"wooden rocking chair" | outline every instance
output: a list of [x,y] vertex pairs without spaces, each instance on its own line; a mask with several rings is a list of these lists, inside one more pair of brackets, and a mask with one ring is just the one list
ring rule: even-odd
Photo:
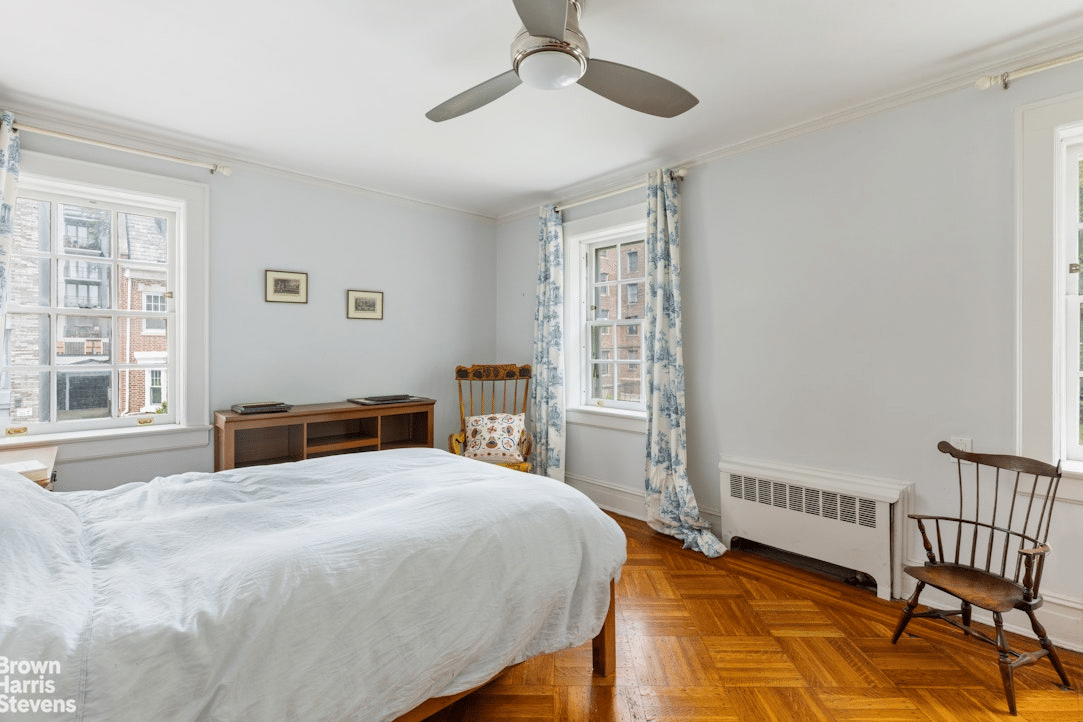
[[[461,431],[449,435],[449,451],[462,456],[467,449],[467,434],[476,432],[476,425],[468,433],[468,426],[472,417],[488,416],[500,414],[525,415],[532,369],[530,365],[498,364],[477,364],[469,366],[458,366],[455,372],[459,393]],[[532,449],[532,438],[524,430],[520,435],[517,443],[519,460],[493,461],[501,466],[526,472],[531,470],[530,456]]]
[[[1024,457],[964,452],[941,440],[937,449],[955,458],[959,482],[959,514],[955,517],[910,514],[917,523],[928,559],[924,566],[905,567],[904,571],[918,581],[891,638],[895,644],[913,617],[929,617],[944,620],[971,636],[995,647],[1010,714],[1017,714],[1013,675],[1015,669],[1048,657],[1066,689],[1071,686],[1057,651],[1033,612],[1044,603],[1039,591],[1046,557],[1051,548],[1046,544],[1053,508],[1061,476],[1060,467]],[[1042,649],[1021,653],[1010,648],[1003,625],[1002,614],[1013,609],[1025,612]],[[927,584],[961,600],[959,609],[915,612],[920,594]],[[995,627],[995,639],[971,625],[972,605],[991,611]]]

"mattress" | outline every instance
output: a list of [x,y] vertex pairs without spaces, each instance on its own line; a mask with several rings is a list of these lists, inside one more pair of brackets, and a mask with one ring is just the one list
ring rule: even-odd
[[49,493],[15,473],[0,474],[0,575],[0,713],[17,712],[20,719],[77,720],[357,720],[365,722],[392,719],[432,697],[453,694],[482,684],[510,664],[588,641],[600,630],[609,604],[609,586],[625,560],[625,540],[620,528],[581,493],[561,483],[430,449],[404,449],[354,454],[213,473],[186,473],[99,491]]

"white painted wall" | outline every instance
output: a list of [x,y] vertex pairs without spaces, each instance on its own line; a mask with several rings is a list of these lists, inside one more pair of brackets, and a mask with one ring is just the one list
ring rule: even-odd
[[[410,393],[437,398],[435,434],[439,446],[458,425],[458,399],[453,374],[455,365],[492,355],[495,337],[490,298],[477,290],[491,288],[496,274],[495,225],[492,220],[243,166],[235,167],[232,177],[214,176],[199,170],[26,133],[22,148],[208,183],[210,187],[210,369],[211,409],[222,409],[240,401],[279,399],[296,404],[340,400],[359,395]],[[160,453],[103,458],[69,447],[58,454],[58,490],[99,489],[170,473],[213,469],[213,448],[210,433],[205,446]],[[264,271],[268,269],[309,272],[309,303],[296,305],[264,302]],[[345,317],[346,289],[384,291],[385,312],[383,321],[350,320]]]
[[[1078,64],[1016,82],[1009,91],[966,89],[905,105],[690,167],[682,191],[682,263],[690,477],[701,507],[710,519],[720,508],[718,454],[915,482],[914,512],[928,512],[947,497],[954,469],[934,446],[950,436],[972,437],[977,451],[1015,451],[1016,364],[1015,121],[1019,106],[1079,89],[1083,75]],[[1083,565],[1075,551],[1083,547],[1083,504],[1066,498],[1055,522],[1045,585],[1050,628],[1062,643],[1083,650]],[[633,434],[569,427],[569,478],[586,477],[611,500],[615,489],[625,490],[625,501],[642,493],[642,466],[629,469],[628,459],[642,460],[642,439]],[[536,243],[523,218],[500,223],[498,244]],[[525,259],[504,250],[499,274],[526,280]],[[908,561],[920,563],[920,547],[911,533]]]

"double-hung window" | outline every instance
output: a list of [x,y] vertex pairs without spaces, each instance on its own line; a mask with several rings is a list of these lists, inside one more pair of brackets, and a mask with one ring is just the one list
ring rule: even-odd
[[568,320],[568,407],[620,410],[624,412],[645,412],[643,353],[643,323],[646,295],[644,270],[645,234],[645,212],[639,206],[564,224],[569,263],[567,285],[569,289]]
[[[170,329],[173,313],[167,305],[175,251],[176,210],[146,198],[138,205],[103,192],[74,194],[31,184],[17,198],[4,352],[8,402],[8,424],[55,426],[58,431],[112,426],[135,414],[167,411],[163,380],[170,375]],[[158,397],[150,400],[146,392],[153,387]]]
[[9,263],[9,290],[0,356],[0,417],[8,436],[79,433],[128,427],[141,428],[206,426],[207,404],[204,279],[206,186],[26,153],[15,206],[14,235]]

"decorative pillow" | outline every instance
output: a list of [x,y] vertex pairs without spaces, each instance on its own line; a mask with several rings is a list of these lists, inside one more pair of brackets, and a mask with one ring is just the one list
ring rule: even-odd
[[464,456],[484,461],[502,463],[524,461],[519,446],[525,423],[524,414],[493,414],[482,416],[474,416],[466,418],[465,445]]

